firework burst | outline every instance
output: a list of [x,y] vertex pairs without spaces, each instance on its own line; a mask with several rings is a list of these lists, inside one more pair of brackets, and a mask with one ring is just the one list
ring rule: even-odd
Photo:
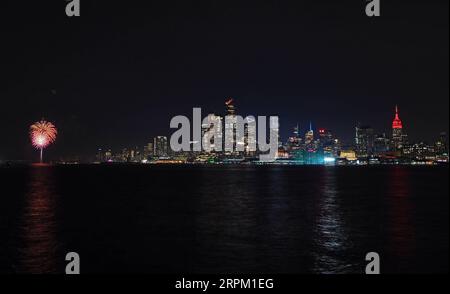
[[42,163],[42,157],[43,149],[47,147],[55,141],[57,134],[57,130],[55,126],[51,123],[44,120],[42,120],[30,126],[30,136],[32,144],[35,148],[40,150],[40,160]]

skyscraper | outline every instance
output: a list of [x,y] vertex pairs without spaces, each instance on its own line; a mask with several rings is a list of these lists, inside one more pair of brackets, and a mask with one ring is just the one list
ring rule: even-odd
[[319,138],[321,145],[325,146],[329,145],[333,143],[333,136],[332,131],[328,129],[322,129],[324,128],[320,129],[319,130]]
[[234,105],[234,100],[231,98],[225,102],[226,110],[226,115],[224,120],[225,122],[225,145],[223,150],[224,150],[226,154],[230,155],[231,154],[236,154],[237,145],[236,138],[236,123],[237,125],[236,109]]
[[441,155],[449,153],[448,152],[447,139],[447,135],[445,132],[441,132],[439,137],[435,144],[436,146],[436,150],[437,154]]
[[[280,125],[279,124],[279,120],[278,115],[271,115],[269,119],[270,132],[269,130],[269,132],[270,140],[274,139],[277,140],[278,145],[279,149],[281,147],[281,143],[280,139],[279,130]],[[275,155],[275,158],[278,158],[278,149]]]
[[441,132],[439,138],[436,142],[435,144],[436,158],[438,162],[449,162],[449,157],[448,148],[447,135],[445,132]]
[[96,159],[97,162],[103,162],[104,160],[104,156],[103,152],[101,148],[99,148],[97,152]]
[[392,145],[394,150],[401,150],[403,146],[404,141],[403,128],[402,122],[399,117],[398,105],[395,108],[395,115],[394,119],[392,123]]
[[244,129],[244,136],[245,154],[246,156],[251,157],[256,155],[257,138],[256,137],[256,119],[252,117],[250,118],[249,116],[248,123],[249,124],[245,124]]
[[332,131],[328,129],[324,129],[322,128],[320,129],[319,130],[319,148],[322,150],[325,157],[332,157],[334,154],[334,146],[335,141],[333,137]]
[[144,159],[148,159],[149,157],[154,155],[154,153],[153,142],[148,143],[145,147],[144,145],[143,151],[144,149],[143,153],[144,153],[143,155]]
[[375,155],[382,155],[388,152],[389,150],[389,140],[384,132],[383,134],[379,134],[375,135],[374,142],[374,146],[373,150]]
[[310,121],[310,129],[306,132],[305,137],[305,143],[306,145],[311,144],[314,140],[314,132],[312,128],[312,124]]
[[154,142],[153,146],[154,150],[154,155],[157,157],[167,157],[168,155],[168,142],[167,137],[163,136],[158,136],[154,138]]
[[294,127],[293,135],[288,138],[287,146],[289,150],[292,150],[299,149],[302,142],[302,137],[301,139],[300,134],[299,125],[297,124],[295,128]]
[[374,140],[374,134],[373,130],[374,129],[369,126],[360,126],[358,125],[355,129],[355,135],[356,153],[358,157],[368,157],[372,155],[373,154]]
[[290,158],[299,162],[303,161],[303,149],[302,151],[303,144],[303,140],[301,136],[300,135],[300,128],[298,123],[294,128],[293,135],[289,137],[286,146]]
[[207,120],[202,123],[202,144],[203,150],[209,152],[213,151],[222,150],[223,141],[222,126],[222,117],[216,115],[212,113],[207,115]]

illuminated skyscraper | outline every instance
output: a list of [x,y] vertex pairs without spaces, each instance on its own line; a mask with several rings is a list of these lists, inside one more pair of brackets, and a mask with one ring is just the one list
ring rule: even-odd
[[374,138],[374,154],[377,155],[382,155],[389,151],[389,140],[386,135],[385,133],[381,134],[377,134]]
[[356,153],[358,157],[367,157],[373,154],[374,140],[374,134],[373,129],[369,126],[357,126],[355,129],[355,137]]
[[298,122],[296,126],[294,129],[294,140],[300,141],[301,140],[300,135],[300,128]]
[[149,153],[149,154],[153,154],[154,148],[153,142],[151,142],[147,144],[147,149]]
[[[202,123],[202,149],[208,152],[222,150],[223,137],[222,132],[222,117],[218,116],[214,114],[208,114],[206,120],[208,121]],[[216,139],[217,141],[213,140]]]
[[96,159],[97,162],[103,162],[104,160],[104,156],[103,152],[101,148],[99,148],[97,152]]
[[299,149],[302,142],[302,138],[300,136],[299,126],[298,123],[294,129],[293,136],[289,137],[288,139],[287,146],[289,150],[294,150]]
[[403,146],[404,141],[403,128],[402,122],[399,117],[398,105],[395,108],[395,117],[392,123],[392,143],[394,150],[401,150]]
[[323,129],[319,129],[319,139],[322,146],[326,146],[332,144],[333,142],[333,135],[331,131],[332,130],[325,129],[321,128]]
[[247,122],[248,122],[244,127],[244,139],[245,151],[245,155],[251,157],[256,155],[257,138],[255,137],[257,136],[256,131],[256,119],[253,117],[249,117]]
[[447,135],[446,132],[441,132],[439,138],[436,143],[436,150],[437,154],[444,154],[448,153],[447,139]]
[[447,162],[449,161],[448,144],[447,139],[447,135],[445,132],[441,132],[439,138],[436,142],[435,145],[435,149],[438,163],[439,162]]
[[163,136],[158,136],[154,138],[154,142],[153,146],[154,150],[154,155],[158,157],[167,157],[168,155],[168,142],[167,137]]
[[331,157],[335,154],[334,150],[335,145],[335,141],[332,134],[331,130],[321,128],[320,130],[319,128],[319,148],[322,150],[325,157]]
[[293,135],[289,137],[286,145],[287,151],[289,154],[289,158],[290,158],[297,161],[298,162],[302,162],[303,158],[303,149],[302,151],[303,140],[300,135],[300,128],[298,123],[294,129],[293,134]]
[[[278,147],[281,147],[281,143],[279,133],[279,127],[280,129],[279,121],[279,117],[276,115],[271,115],[269,119],[269,121],[270,133],[269,131],[270,140],[274,139],[277,140],[278,144],[277,143]],[[275,158],[278,158],[278,149],[275,156]]]
[[306,132],[305,137],[304,146],[305,150],[304,151],[304,159],[306,164],[317,164],[319,160],[318,156],[319,146],[319,141],[314,141],[314,132],[312,128],[312,124],[310,121],[310,129]]
[[236,109],[234,105],[234,100],[231,98],[225,102],[226,109],[225,124],[225,139],[224,150],[226,154],[228,154],[235,153],[236,147],[236,126],[237,122],[236,113]]
[[311,144],[314,140],[314,133],[312,128],[312,124],[310,121],[310,127],[309,131],[306,132],[305,137],[305,143],[306,145]]

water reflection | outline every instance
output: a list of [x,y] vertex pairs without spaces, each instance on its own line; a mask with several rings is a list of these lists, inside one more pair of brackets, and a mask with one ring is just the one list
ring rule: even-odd
[[30,167],[30,178],[28,191],[25,196],[25,206],[21,217],[18,248],[18,263],[17,270],[22,273],[55,273],[57,269],[56,255],[58,244],[56,237],[56,218],[55,214],[56,206],[56,196],[54,192],[54,187],[53,172],[51,166],[40,165]]
[[421,272],[448,272],[448,167],[440,169],[382,166],[362,169],[358,167],[327,168],[323,167],[179,167],[156,166],[152,167],[119,166],[115,167],[68,166],[64,167],[22,167],[16,170],[2,171],[3,189],[13,193],[3,193],[1,234],[5,237],[0,242],[0,271],[25,273],[41,273],[63,272],[65,264],[64,255],[70,249],[85,255],[84,272],[244,273],[362,273],[366,264],[364,258],[368,251],[380,252],[382,273]]
[[315,224],[314,233],[315,250],[314,255],[314,267],[313,271],[317,273],[344,273],[350,271],[352,265],[348,263],[348,258],[343,253],[350,247],[350,240],[346,230],[345,223],[342,215],[342,207],[340,206],[336,184],[336,178],[335,174],[336,170],[333,168],[325,168],[323,171],[321,188],[317,201],[317,216]]
[[397,264],[400,265],[401,260],[408,260],[415,255],[413,254],[415,242],[415,236],[413,220],[413,208],[411,203],[410,178],[409,171],[406,167],[398,166],[391,170],[389,181],[389,189],[387,194],[388,220],[388,246],[390,253],[398,262]]
[[[235,271],[235,264],[240,264],[243,271],[248,270],[250,265],[255,264],[255,247],[259,244],[252,242],[257,236],[255,219],[257,218],[257,198],[254,191],[256,182],[252,174],[246,170],[236,170],[233,166],[225,169],[225,177],[216,177],[208,175],[208,183],[200,186],[198,192],[198,201],[196,209],[196,237],[198,258],[196,259],[194,271],[220,272]],[[217,265],[217,259],[224,261]],[[241,256],[246,256],[245,261]]]

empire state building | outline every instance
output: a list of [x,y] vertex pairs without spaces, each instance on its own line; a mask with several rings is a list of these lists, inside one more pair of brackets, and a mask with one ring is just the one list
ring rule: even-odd
[[403,127],[402,122],[399,116],[398,106],[396,106],[395,109],[395,117],[392,123],[392,144],[394,148],[394,150],[398,150],[402,149],[403,145]]

